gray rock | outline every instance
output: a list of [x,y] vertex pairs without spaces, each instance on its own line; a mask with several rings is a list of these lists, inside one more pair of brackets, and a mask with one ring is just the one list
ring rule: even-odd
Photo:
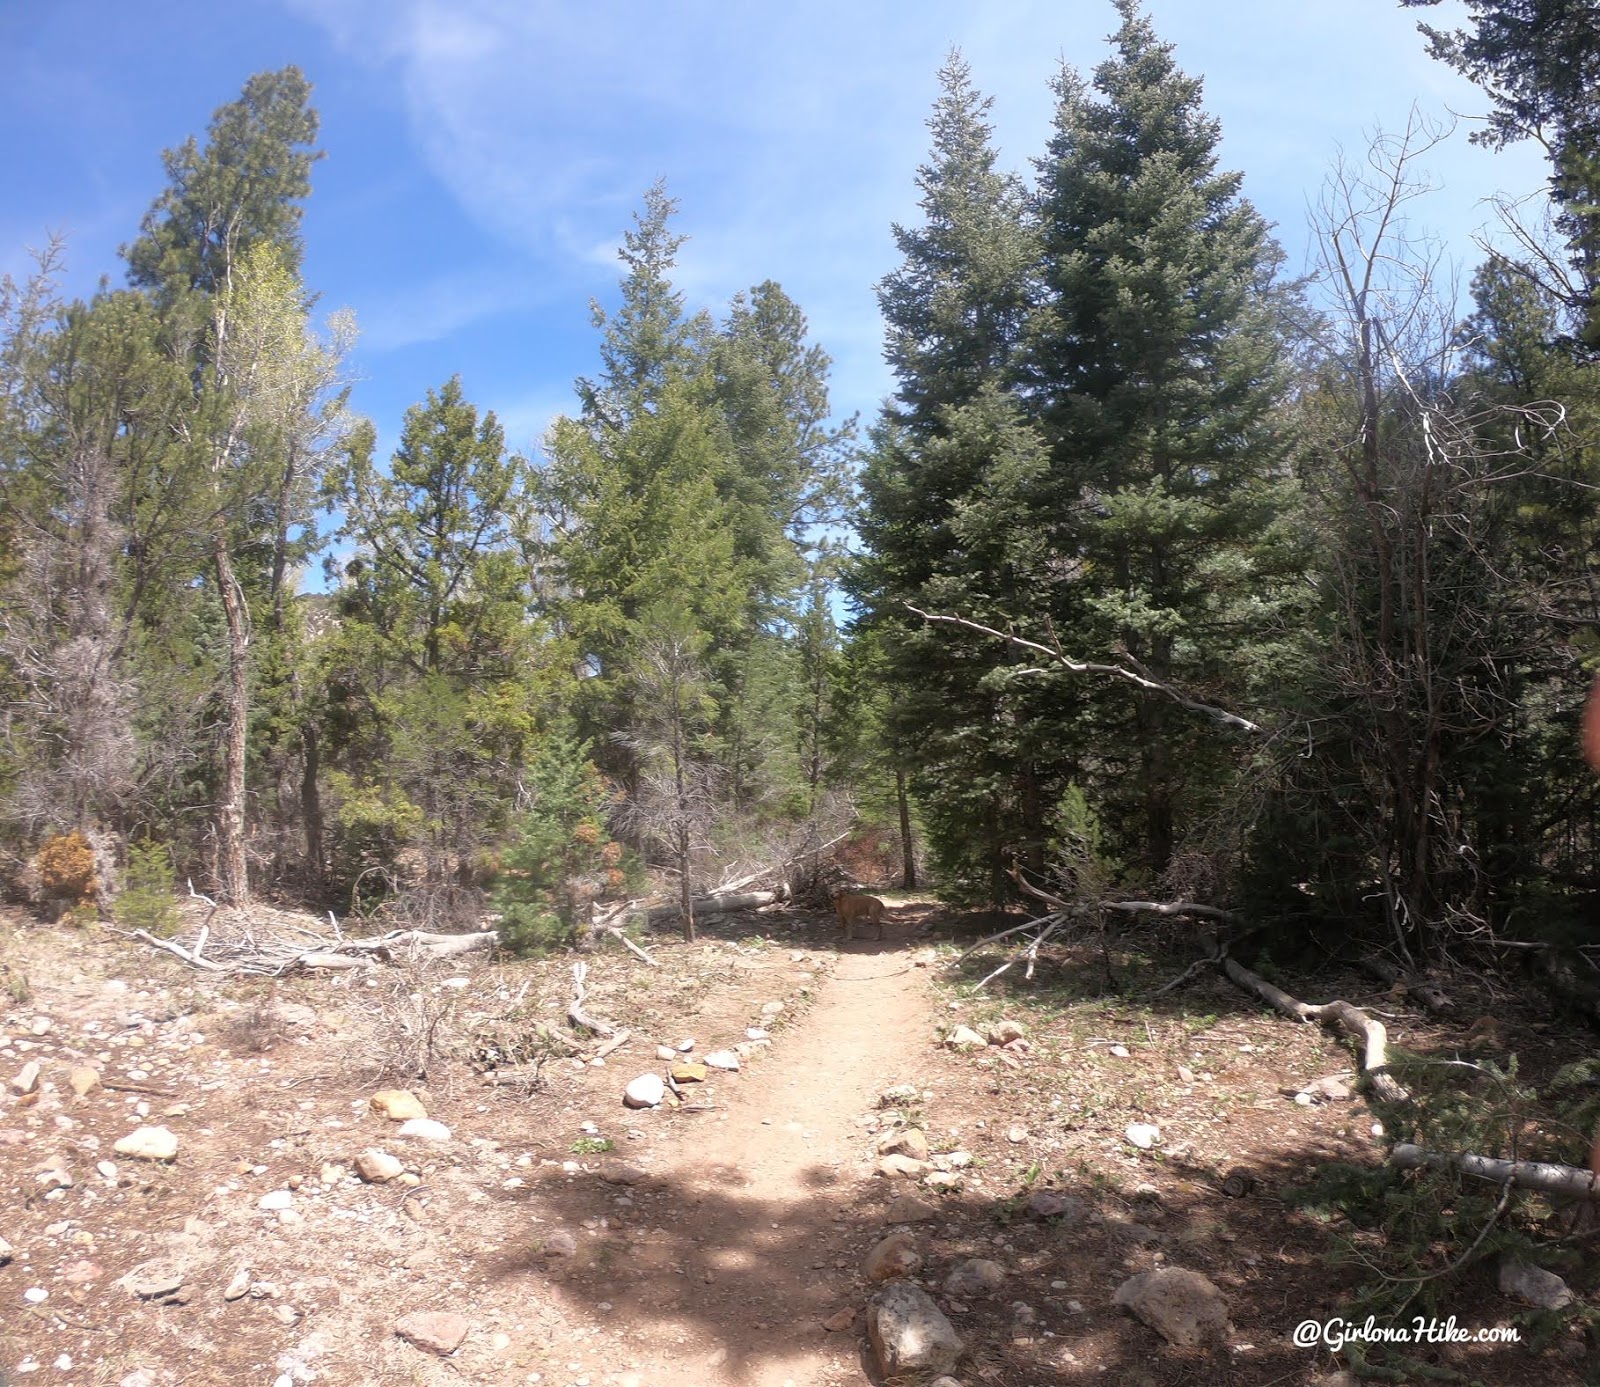
[[877,1168],[880,1173],[891,1178],[901,1178],[916,1179],[928,1173],[930,1168],[926,1162],[913,1159],[905,1155],[894,1154],[882,1157],[878,1162]]
[[738,1071],[740,1067],[740,1060],[737,1054],[730,1050],[719,1050],[706,1055],[704,1059],[705,1065],[710,1068],[731,1072]]
[[975,1258],[963,1261],[948,1274],[943,1284],[944,1295],[965,1299],[993,1294],[1003,1286],[1007,1278],[1006,1270],[998,1263],[988,1259]]
[[943,1043],[945,1047],[960,1051],[966,1051],[986,1048],[988,1043],[984,1036],[964,1025],[958,1025],[945,1036]]
[[1030,1218],[1045,1219],[1055,1217],[1070,1217],[1075,1219],[1081,1217],[1082,1211],[1081,1201],[1069,1196],[1063,1196],[1051,1190],[1035,1190],[1028,1196],[1026,1211]]
[[952,1371],[965,1348],[964,1343],[930,1296],[906,1280],[891,1281],[873,1296],[867,1307],[867,1330],[879,1370],[886,1378],[915,1372],[942,1373]]
[[1177,1347],[1193,1348],[1224,1340],[1232,1331],[1226,1303],[1219,1291],[1204,1275],[1181,1268],[1163,1268],[1132,1277],[1120,1286],[1114,1296],[1114,1303],[1128,1310]]
[[878,1104],[880,1108],[892,1107],[917,1100],[920,1095],[916,1085],[905,1083],[890,1087],[879,1095]]
[[990,1025],[987,1029],[988,1043],[999,1046],[1024,1038],[1026,1033],[1024,1028],[1019,1022],[1009,1019],[1002,1019]]
[[1498,1287],[1502,1293],[1515,1296],[1536,1307],[1553,1310],[1560,1309],[1571,1303],[1574,1298],[1562,1277],[1508,1254],[1502,1254],[1498,1268]]

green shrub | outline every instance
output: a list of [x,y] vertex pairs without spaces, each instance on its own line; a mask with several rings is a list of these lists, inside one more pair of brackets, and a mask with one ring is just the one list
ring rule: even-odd
[[157,842],[129,844],[125,887],[116,900],[115,910],[118,920],[131,928],[142,929],[157,937],[168,937],[176,930],[179,920],[178,908],[174,893],[175,873],[168,845]]

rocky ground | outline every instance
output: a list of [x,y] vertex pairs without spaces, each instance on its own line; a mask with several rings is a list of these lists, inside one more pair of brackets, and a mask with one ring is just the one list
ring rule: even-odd
[[[898,904],[884,940],[838,945],[829,918],[797,911],[736,916],[693,946],[657,939],[655,969],[618,950],[590,957],[584,1012],[630,1030],[630,1040],[597,1062],[601,1039],[570,1028],[571,962],[450,961],[274,982],[221,980],[117,938],[0,918],[0,1384],[545,1384],[562,1387],[805,1387],[884,1380],[884,1368],[1008,1387],[1077,1382],[1295,1384],[1332,1380],[1333,1358],[1289,1342],[1297,1322],[1336,1315],[1350,1275],[1326,1266],[1327,1229],[1278,1196],[1328,1157],[1372,1161],[1381,1149],[1341,1048],[1322,1032],[1274,1017],[1219,979],[1202,979],[1145,1005],[1097,995],[1098,955],[975,997],[944,970],[955,921],[928,904]],[[1556,1384],[1583,1381],[1583,1343],[1569,1338],[1541,1351],[1450,1347],[1418,1353],[1467,1381]],[[1451,1311],[1472,1326],[1510,1323],[1519,1306],[1483,1280]],[[656,1107],[624,1107],[624,1088],[647,1073],[678,1090]],[[1523,1048],[1557,1043],[1529,1029]]]

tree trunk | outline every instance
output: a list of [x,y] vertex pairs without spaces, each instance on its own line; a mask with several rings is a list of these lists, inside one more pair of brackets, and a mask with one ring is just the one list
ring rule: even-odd
[[904,890],[915,890],[917,885],[914,850],[905,773],[901,766],[895,768],[896,789],[900,831]]
[[695,942],[694,904],[690,871],[690,835],[687,829],[679,829],[678,862],[680,873],[680,899],[679,906],[683,935],[686,942]]
[[319,890],[325,881],[326,871],[323,837],[323,817],[320,799],[320,735],[315,723],[308,718],[302,724],[303,764],[300,796],[303,831],[305,835],[307,870]]
[[247,904],[250,894],[245,850],[246,762],[249,704],[248,671],[249,628],[242,592],[235,576],[225,537],[218,531],[213,544],[215,570],[228,633],[228,676],[225,702],[223,780],[217,819],[219,839],[218,849],[219,895],[224,903],[237,906]]

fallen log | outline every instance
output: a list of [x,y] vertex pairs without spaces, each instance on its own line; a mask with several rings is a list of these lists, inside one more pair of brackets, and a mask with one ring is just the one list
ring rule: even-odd
[[[779,891],[763,891],[695,897],[691,903],[695,917],[755,908],[775,903],[781,898]],[[680,906],[675,903],[647,908],[645,912],[646,919],[651,926],[664,922],[675,921],[680,918]]]
[[1399,1169],[1431,1168],[1456,1170],[1460,1173],[1500,1184],[1514,1183],[1517,1187],[1570,1198],[1600,1201],[1600,1175],[1588,1169],[1544,1162],[1507,1160],[1466,1153],[1452,1153],[1428,1149],[1411,1143],[1399,1143],[1390,1151],[1389,1162]]
[[1417,975],[1404,972],[1382,957],[1366,956],[1358,960],[1358,966],[1394,988],[1398,987],[1421,1003],[1427,1011],[1435,1015],[1454,1010],[1454,1003],[1437,984]]
[[1231,957],[1224,957],[1223,966],[1228,977],[1244,990],[1252,993],[1289,1018],[1332,1026],[1363,1043],[1362,1068],[1371,1081],[1375,1093],[1386,1102],[1406,1102],[1411,1095],[1387,1071],[1387,1033],[1383,1024],[1347,1002],[1339,1000],[1317,1005],[1300,1002],[1244,967]]

